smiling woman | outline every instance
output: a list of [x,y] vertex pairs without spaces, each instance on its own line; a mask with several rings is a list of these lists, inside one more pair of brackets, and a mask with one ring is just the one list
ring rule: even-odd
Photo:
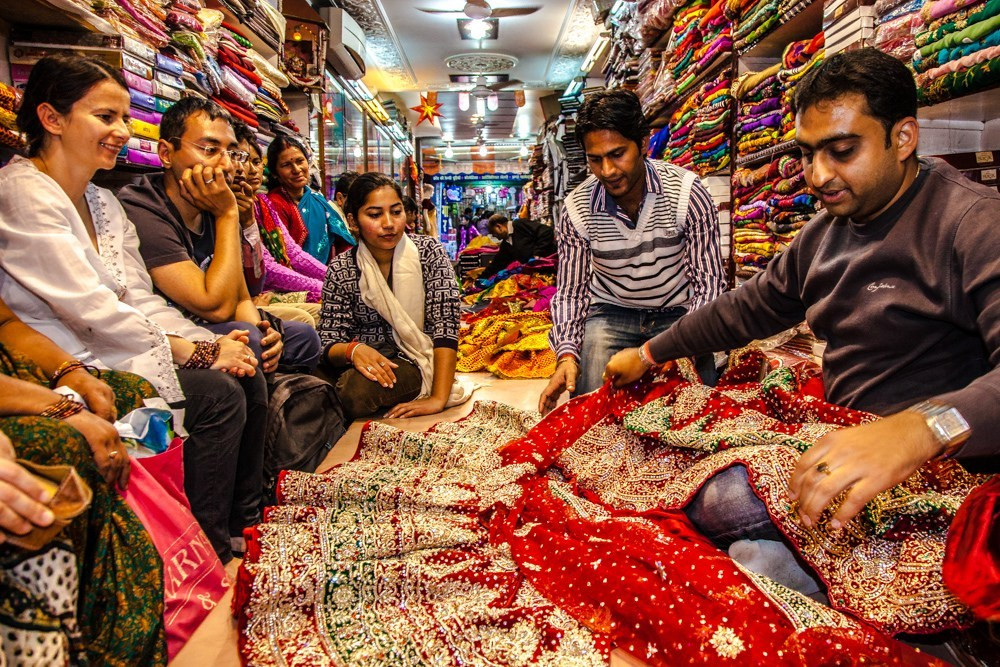
[[337,210],[320,194],[309,188],[310,166],[307,149],[296,139],[281,135],[270,144],[267,151],[268,189],[267,197],[294,241],[311,256],[325,264],[336,255],[357,243]]
[[[0,296],[27,325],[47,336],[77,361],[100,368],[132,372],[148,380],[163,399],[175,405],[187,399],[183,424],[190,435],[184,444],[184,486],[194,514],[218,554],[225,562],[232,558],[231,538],[258,519],[261,488],[237,487],[237,479],[245,480],[263,457],[263,443],[241,443],[248,408],[237,376],[254,376],[257,368],[243,331],[220,337],[192,323],[153,292],[152,281],[140,254],[137,231],[114,194],[89,182],[98,169],[114,167],[117,150],[128,140],[127,119],[130,98],[119,73],[106,65],[73,55],[42,58],[34,67],[27,83],[18,121],[30,144],[30,158],[16,157],[0,171]],[[134,657],[119,664],[153,664]]]

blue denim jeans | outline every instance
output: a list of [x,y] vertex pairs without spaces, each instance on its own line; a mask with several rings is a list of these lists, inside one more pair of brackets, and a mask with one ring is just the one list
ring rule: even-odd
[[[660,310],[644,310],[603,303],[595,303],[590,306],[585,325],[585,332],[580,361],[580,375],[577,380],[575,396],[595,390],[603,384],[603,374],[607,363],[614,354],[623,349],[639,346],[671,326],[687,311],[684,307],[677,307]],[[714,384],[716,377],[712,354],[696,359],[696,367],[705,384]]]
[[773,524],[764,504],[753,491],[750,485],[746,468],[742,465],[736,465],[721,471],[708,479],[684,510],[695,526],[719,548],[725,549],[738,540],[755,540],[759,539],[782,540],[781,534]]
[[[322,352],[322,345],[316,330],[308,324],[289,320],[281,320],[284,331],[282,356],[278,368],[281,372],[299,372],[310,373],[316,369]],[[203,325],[214,333],[222,335],[238,329],[249,330],[249,345],[259,360],[263,350],[261,343],[263,336],[257,327],[246,322],[233,321]]]

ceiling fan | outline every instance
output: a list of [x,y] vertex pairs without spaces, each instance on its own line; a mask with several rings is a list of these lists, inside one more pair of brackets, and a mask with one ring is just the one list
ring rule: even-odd
[[491,18],[495,19],[531,15],[541,7],[529,7],[493,9],[487,0],[468,0],[462,11],[427,9],[419,8],[425,13],[441,15],[449,15],[481,20]]
[[467,91],[474,97],[485,97],[509,87],[518,86],[523,84],[522,80],[512,79],[491,84],[487,84],[484,76],[480,75],[475,78],[475,86]]

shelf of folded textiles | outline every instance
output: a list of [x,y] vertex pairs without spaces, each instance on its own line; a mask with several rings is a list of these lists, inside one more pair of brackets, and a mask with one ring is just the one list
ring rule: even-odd
[[736,158],[736,165],[739,167],[750,165],[767,160],[776,156],[795,151],[797,147],[796,141],[794,140],[785,141],[761,150],[745,155]]
[[726,51],[720,55],[697,75],[686,87],[684,92],[678,95],[670,94],[660,108],[651,110],[646,115],[651,127],[656,128],[661,127],[669,123],[670,117],[676,109],[680,107],[689,96],[697,92],[700,86],[711,78],[720,74],[723,70],[732,65],[732,51]]
[[0,4],[0,18],[14,25],[27,25],[39,27],[81,29],[107,35],[112,35],[120,33],[112,23],[83,7],[78,3],[71,0],[2,0]]
[[234,12],[228,4],[219,0],[209,0],[206,4],[209,8],[220,10],[224,15],[226,22],[238,28],[241,32],[252,44],[254,49],[267,60],[273,64],[277,63],[278,52],[274,45],[255,31],[253,27],[244,22],[238,14]]
[[997,118],[997,110],[1000,106],[1000,82],[990,86],[951,97],[945,100],[929,102],[921,99],[918,103],[918,119],[923,120],[974,121],[983,122]]
[[777,58],[782,55],[786,46],[791,42],[811,38],[822,30],[822,23],[824,2],[820,0],[804,0],[783,13],[777,25],[770,31],[753,43],[736,50],[738,57],[759,58]]

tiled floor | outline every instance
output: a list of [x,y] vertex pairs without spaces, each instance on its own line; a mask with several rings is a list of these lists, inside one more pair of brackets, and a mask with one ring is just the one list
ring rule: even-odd
[[[188,643],[171,663],[171,667],[239,667],[236,625],[230,613],[232,595],[231,590],[210,614]],[[421,431],[440,421],[454,421],[468,414],[475,400],[493,400],[527,410],[537,409],[538,396],[547,382],[543,380],[500,380],[488,374],[466,374],[482,385],[471,401],[434,416],[413,418],[409,420],[384,420],[406,430]],[[355,454],[361,430],[361,423],[355,423],[331,451],[320,470],[348,460]],[[611,665],[626,667],[637,666],[641,663],[620,652],[612,655]],[[226,569],[234,579],[239,561],[232,561]]]

